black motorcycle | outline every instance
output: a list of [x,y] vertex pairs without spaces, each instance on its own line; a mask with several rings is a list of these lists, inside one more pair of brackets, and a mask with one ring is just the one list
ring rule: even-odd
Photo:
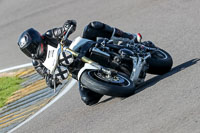
[[[124,97],[128,96],[134,93],[135,87],[144,82],[147,73],[159,75],[164,74],[170,71],[173,63],[172,58],[166,51],[157,47],[150,41],[140,42],[136,43],[128,39],[113,37],[109,40],[106,38],[97,38],[97,42],[79,37],[78,37],[73,41],[69,47],[65,47],[61,42],[66,39],[67,39],[68,33],[67,33],[59,44],[57,48],[48,45],[48,49],[46,59],[43,64],[50,72],[55,77],[57,69],[61,69],[65,70],[65,74],[70,75],[77,80],[78,80],[81,86],[88,89],[100,94],[107,95],[111,96]],[[64,77],[67,78],[67,76]]]

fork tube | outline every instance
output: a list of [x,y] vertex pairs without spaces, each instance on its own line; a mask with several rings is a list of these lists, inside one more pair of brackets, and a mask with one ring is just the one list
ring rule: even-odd
[[[100,69],[102,68],[100,65],[88,58],[84,56],[80,59],[85,63],[88,63]],[[72,50],[68,48],[65,50],[67,50],[72,53],[73,56],[78,57],[79,55],[79,53]]]

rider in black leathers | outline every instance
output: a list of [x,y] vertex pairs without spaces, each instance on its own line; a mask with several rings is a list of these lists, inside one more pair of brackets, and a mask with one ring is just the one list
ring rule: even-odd
[[[76,21],[72,20],[69,20],[64,23],[63,27],[58,28],[54,28],[50,30],[49,30],[42,35],[39,34],[36,30],[32,28],[27,30],[23,32],[21,36],[19,37],[18,44],[20,48],[27,56],[33,58],[32,63],[38,73],[46,79],[46,82],[48,86],[52,88],[54,87],[53,83],[54,83],[52,76],[52,75],[49,74],[47,70],[42,64],[46,57],[46,53],[47,45],[48,44],[54,47],[57,47],[57,45],[61,40],[64,35],[71,25],[73,25],[73,27],[70,31],[68,36],[74,32],[76,28]],[[137,41],[136,36],[135,34],[132,34],[124,32],[118,29],[97,21],[95,21],[90,23],[85,27],[82,37],[85,38],[96,41],[97,36],[98,37],[102,37],[110,39],[114,31],[114,36],[118,37],[127,38],[131,40]],[[100,100],[103,95],[99,94],[87,89],[80,86],[79,89],[81,97],[84,103],[88,105],[92,105],[96,103]],[[69,46],[72,42],[69,40],[65,40],[64,42],[65,46]],[[57,82],[58,86],[59,82]]]

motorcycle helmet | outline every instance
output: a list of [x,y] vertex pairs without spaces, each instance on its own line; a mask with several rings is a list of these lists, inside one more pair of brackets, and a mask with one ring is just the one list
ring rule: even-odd
[[43,46],[42,41],[42,37],[39,32],[32,28],[29,29],[23,32],[20,36],[18,40],[18,45],[23,53],[29,57],[33,58],[33,56],[37,54],[38,48],[40,48],[42,44],[42,48]]

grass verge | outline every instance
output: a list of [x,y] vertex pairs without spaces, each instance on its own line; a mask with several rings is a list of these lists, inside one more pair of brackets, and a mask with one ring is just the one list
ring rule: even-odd
[[5,105],[6,101],[8,98],[9,97],[17,90],[21,88],[20,84],[25,80],[23,79],[21,79],[17,77],[0,77],[0,107],[3,107]]

